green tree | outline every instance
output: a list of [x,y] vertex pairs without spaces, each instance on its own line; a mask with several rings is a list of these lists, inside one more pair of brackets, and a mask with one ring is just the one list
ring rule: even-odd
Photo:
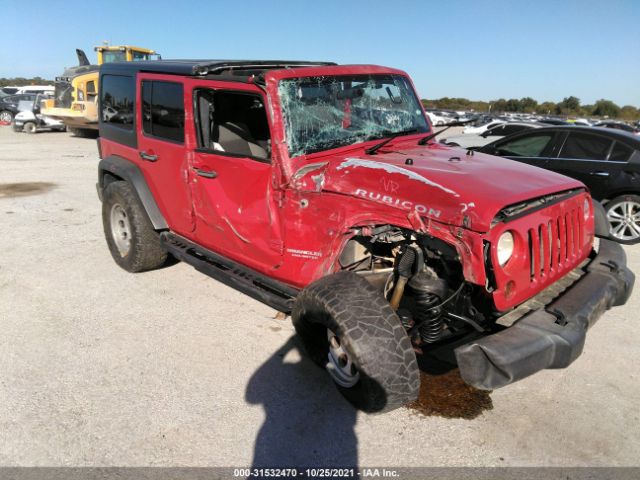
[[580,108],[580,101],[577,97],[569,96],[570,97],[565,97],[562,101],[557,104],[556,111],[559,114],[564,114],[568,115],[574,113],[578,113]]
[[624,120],[636,120],[640,118],[640,111],[636,108],[630,105],[626,105],[621,108],[619,115],[620,118]]
[[621,110],[620,107],[613,102],[605,99],[602,99],[595,102],[593,114],[597,116],[616,118],[619,115]]
[[538,107],[538,102],[534,99],[530,97],[524,97],[520,99],[520,106],[521,110],[520,111],[527,113],[533,113],[537,111]]
[[547,115],[554,113],[556,110],[557,105],[553,102],[552,102],[547,101],[542,103],[537,106],[536,111],[537,113]]

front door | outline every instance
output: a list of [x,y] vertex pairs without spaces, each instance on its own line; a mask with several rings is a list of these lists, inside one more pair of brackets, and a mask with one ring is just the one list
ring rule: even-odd
[[206,87],[194,81],[190,89],[195,107],[194,122],[197,144],[193,154],[192,167],[193,172],[192,187],[196,227],[195,236],[199,244],[262,272],[269,272],[281,264],[283,250],[278,191],[273,187],[270,154],[270,133],[263,96],[260,92],[249,90],[234,90]]
[[175,82],[175,77],[164,75],[140,74],[138,78],[138,97],[142,100],[136,113],[138,125],[138,145],[139,163],[149,186],[160,209],[172,230],[184,236],[189,236],[195,227],[189,181],[190,172],[185,145],[185,95],[183,83]]

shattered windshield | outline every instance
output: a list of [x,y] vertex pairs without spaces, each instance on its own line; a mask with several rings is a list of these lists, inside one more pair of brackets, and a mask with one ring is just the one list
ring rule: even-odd
[[400,133],[419,133],[428,132],[429,128],[418,101],[407,78],[400,75],[352,75],[342,76],[306,77],[281,80],[278,88],[285,127],[286,139],[290,157],[390,136]]

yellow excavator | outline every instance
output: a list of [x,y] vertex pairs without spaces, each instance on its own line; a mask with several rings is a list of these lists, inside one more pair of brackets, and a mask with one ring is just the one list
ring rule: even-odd
[[79,65],[65,69],[62,75],[55,79],[55,98],[42,101],[41,114],[64,122],[68,130],[77,136],[86,137],[96,137],[98,130],[98,86],[99,66],[104,63],[131,61],[141,61],[159,59],[160,55],[153,50],[132,46],[116,46],[103,45],[94,48],[97,54],[97,64],[91,64],[83,50],[76,49]]

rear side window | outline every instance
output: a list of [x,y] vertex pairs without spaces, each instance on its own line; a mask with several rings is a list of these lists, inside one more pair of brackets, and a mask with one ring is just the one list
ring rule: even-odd
[[159,81],[142,81],[142,104],[143,132],[148,135],[180,143],[184,142],[184,106],[183,85],[178,83]]
[[502,134],[506,136],[509,135],[527,130],[529,130],[531,127],[523,125],[514,125],[506,124],[504,127],[503,133]]
[[104,75],[102,79],[101,102],[101,120],[106,123],[120,127],[129,130],[133,130],[134,116],[135,94],[135,83],[132,77],[116,75]]
[[612,161],[627,162],[633,152],[633,149],[619,142],[616,142],[610,155],[609,160]]
[[488,136],[505,136],[520,132],[526,130],[530,129],[532,127],[522,125],[498,124],[497,126],[488,129]]
[[563,158],[595,160],[605,160],[612,142],[611,140],[599,136],[582,133],[570,133],[562,148],[559,157]]
[[496,149],[499,155],[529,157],[539,157],[549,143],[552,137],[552,135],[548,133],[545,134],[531,135],[506,142],[496,147]]

